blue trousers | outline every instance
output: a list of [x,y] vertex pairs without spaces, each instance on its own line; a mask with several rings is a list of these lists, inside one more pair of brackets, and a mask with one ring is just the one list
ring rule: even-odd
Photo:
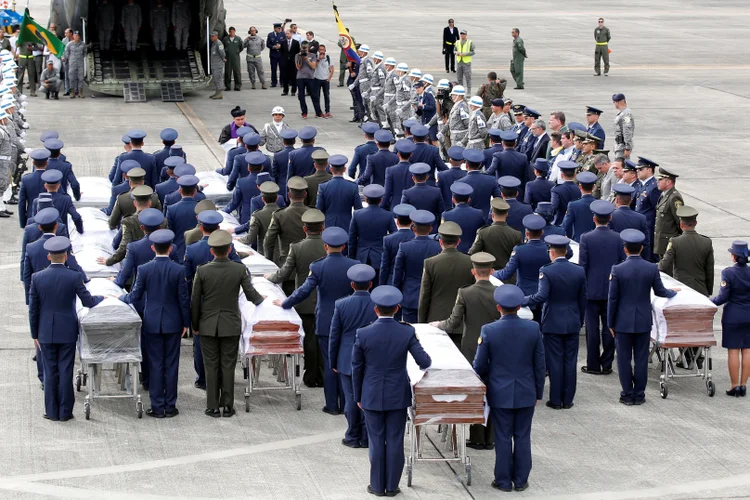
[[[141,347],[142,361],[140,366],[141,370],[141,382],[145,389],[149,391],[150,375],[149,349],[148,345],[149,339],[147,335],[141,329]],[[141,311],[141,318],[143,318],[143,314]]]
[[334,372],[330,364],[329,347],[329,336],[318,336],[319,347],[323,358],[323,379],[325,403],[325,408],[330,411],[335,412],[340,412],[345,406],[345,399],[338,373]]
[[39,381],[44,385],[44,376],[43,365],[44,361],[43,355],[40,349],[36,347],[36,356],[37,374]]
[[401,309],[402,313],[403,321],[410,323],[418,323],[418,308],[411,309],[411,308],[402,307]]
[[76,343],[64,343],[60,344],[48,343],[41,343],[41,350],[43,358],[45,384],[44,382],[45,414],[54,420],[71,417],[75,400],[73,385],[73,378],[75,359]]
[[121,226],[113,239],[112,244],[113,249],[117,249],[119,246],[121,242],[122,238],[122,229]]
[[352,380],[351,375],[339,374],[345,400],[345,405],[344,410],[348,425],[344,440],[348,443],[367,445],[368,438],[363,411],[359,408],[354,400]]
[[181,333],[169,333],[167,334],[145,334],[148,338],[147,344],[149,364],[149,392],[152,410],[156,413],[172,412],[175,408],[177,396]]
[[366,427],[369,440],[370,478],[370,486],[375,492],[382,493],[389,491],[395,491],[398,487],[405,463],[404,450],[404,437],[407,415],[406,408],[397,410],[383,411],[364,410]]
[[280,55],[275,58],[270,56],[271,78],[271,86],[276,87],[278,82],[277,75],[280,71],[281,65]]
[[520,487],[527,483],[532,466],[530,434],[535,406],[512,409],[498,408],[491,408],[490,414],[495,436],[495,450],[496,460],[494,472],[495,481],[501,488],[510,488],[514,485]]
[[586,308],[585,318],[587,349],[587,361],[586,366],[591,371],[611,370],[614,358],[615,348],[615,343],[607,324],[607,299],[603,300],[588,300]]
[[576,367],[579,344],[578,334],[577,333],[563,334],[545,333],[543,337],[545,349],[547,356],[547,367],[549,374],[549,400],[553,405],[571,404],[575,395],[577,371]]
[[[618,374],[622,388],[621,397],[629,401],[639,401],[644,399],[648,375],[648,361],[650,338],[650,332],[638,333],[622,333],[616,332],[615,340],[616,348],[618,353],[617,360]],[[634,366],[630,365],[632,360]]]
[[200,335],[194,335],[193,338],[194,362],[194,368],[197,376],[195,382],[205,388],[206,382],[205,368],[203,361],[203,355],[200,342]]

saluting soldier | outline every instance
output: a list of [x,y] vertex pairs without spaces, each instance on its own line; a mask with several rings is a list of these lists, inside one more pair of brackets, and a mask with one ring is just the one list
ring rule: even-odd
[[[495,259],[493,255],[485,252],[480,252],[469,257],[472,265],[471,273],[476,283],[461,287],[458,291],[455,303],[448,319],[441,321],[432,321],[430,325],[446,331],[456,331],[461,329],[460,348],[462,353],[468,361],[473,362],[477,349],[481,328],[485,325],[500,319],[500,313],[497,308],[497,304],[494,299],[494,292],[497,287],[489,281]],[[469,439],[467,446],[474,449],[492,449],[494,445],[494,438],[491,421],[488,426],[476,424],[471,425]]]
[[[294,289],[301,287],[310,274],[310,265],[326,256],[325,246],[321,237],[324,227],[325,216],[318,209],[311,209],[304,212],[301,217],[305,239],[291,244],[289,248],[289,253],[280,269],[274,273],[269,273],[264,277],[273,283],[283,283],[288,282],[293,278]],[[313,290],[307,298],[295,305],[295,309],[301,318],[305,335],[303,344],[305,363],[303,381],[308,387],[323,387],[323,359],[315,333],[316,323],[315,314],[317,302],[317,291]]]
[[[228,258],[232,245],[232,235],[225,231],[217,230],[212,233],[208,240],[214,260],[199,267],[194,278],[191,303],[192,319],[192,327],[194,335],[200,335],[206,375],[207,395],[206,415],[213,417],[232,417],[236,412],[234,405],[234,381],[242,324],[237,298],[237,290],[242,288],[246,299],[258,306],[264,299],[252,285],[252,281],[247,269],[243,264],[232,261]],[[218,409],[223,406],[223,413]]]
[[[460,242],[462,233],[461,227],[454,222],[448,221],[441,224],[439,228],[441,253],[425,260],[419,296],[418,323],[424,323],[442,320],[448,318],[450,309],[455,302],[458,290],[473,283],[471,258],[467,255],[458,251],[457,247]],[[461,339],[460,333],[454,334],[454,330],[448,330],[449,334],[456,345],[460,347]]]
[[700,293],[706,296],[710,296],[713,290],[714,278],[714,256],[712,243],[709,237],[699,234],[696,230],[698,211],[692,207],[686,206],[677,207],[676,213],[680,220],[680,228],[683,234],[670,238],[666,251],[659,263],[659,269]]
[[493,268],[498,269],[504,268],[508,262],[515,246],[522,243],[522,234],[518,231],[508,225],[506,221],[510,207],[508,203],[502,198],[494,198],[491,203],[492,209],[492,224],[481,229],[477,233],[476,239],[469,252],[471,255],[483,251],[492,254],[495,258],[495,262]]
[[633,149],[634,119],[631,111],[627,104],[625,96],[621,93],[617,93],[612,96],[613,103],[617,112],[614,120],[615,136],[615,148],[614,153],[615,157],[620,157],[629,158]]
[[[670,239],[677,236],[682,233],[679,217],[676,210],[685,205],[681,194],[675,188],[675,182],[678,175],[671,172],[660,166],[657,183],[658,189],[661,193],[655,208],[654,243],[654,253],[661,257],[666,253],[668,243]],[[705,294],[709,295],[712,289],[710,287]]]

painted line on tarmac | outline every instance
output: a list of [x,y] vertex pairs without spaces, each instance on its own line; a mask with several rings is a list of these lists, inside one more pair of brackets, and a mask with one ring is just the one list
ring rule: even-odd
[[75,469],[0,478],[0,489],[13,489],[14,485],[37,481],[45,481],[97,476],[157,469],[174,466],[179,466],[261,453],[286,449],[320,443],[341,438],[341,430],[326,433],[226,450],[185,456],[106,467],[99,467],[84,469]]
[[0,490],[12,491],[22,493],[30,493],[34,495],[65,498],[88,499],[129,500],[142,499],[147,500],[184,499],[187,497],[181,496],[154,495],[141,493],[127,493],[107,491],[99,489],[90,489],[71,487],[67,487],[51,484],[28,482],[20,482],[7,487],[0,486]]
[[220,168],[224,166],[225,151],[219,146],[211,133],[204,123],[187,102],[178,102],[176,104],[178,108],[183,114],[198,134],[218,163]]

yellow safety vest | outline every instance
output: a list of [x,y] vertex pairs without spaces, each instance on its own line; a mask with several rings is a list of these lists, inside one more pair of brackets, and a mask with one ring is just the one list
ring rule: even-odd
[[[456,43],[456,48],[458,53],[462,53],[467,52],[470,50],[472,42],[469,38],[464,43],[459,39]],[[469,56],[457,56],[458,62],[471,63],[473,57]]]

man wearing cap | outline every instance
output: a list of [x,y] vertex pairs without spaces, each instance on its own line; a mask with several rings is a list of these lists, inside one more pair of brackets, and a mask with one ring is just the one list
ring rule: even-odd
[[[375,140],[375,133],[381,128],[375,123],[371,122],[367,122],[362,125],[362,130],[365,135],[366,142],[360,145],[355,148],[353,157],[347,171],[348,176],[356,180],[360,178],[364,172],[367,162],[367,158],[378,151],[378,146]],[[359,172],[356,170],[359,166]]]
[[447,119],[443,124],[438,135],[438,139],[440,140],[449,134],[450,144],[465,147],[467,142],[470,113],[465,99],[466,91],[464,87],[460,85],[455,85],[450,92],[450,98],[453,104]]
[[[148,236],[156,230],[161,229],[165,226],[165,217],[161,211],[151,208],[145,208],[136,215],[128,218],[128,221],[133,220],[138,224],[139,237],[135,238],[127,245],[125,256],[120,270],[115,278],[110,278],[115,284],[121,288],[125,288],[128,283],[132,280],[134,283],[138,268],[141,264],[151,261],[155,255]],[[143,311],[143,305],[137,302],[133,304],[140,315]],[[170,257],[174,260],[177,260],[173,253]]]
[[470,114],[466,147],[473,149],[484,150],[485,141],[487,137],[487,127],[484,115],[481,108],[482,100],[480,96],[473,96],[469,102]]
[[178,189],[177,179],[178,177],[175,171],[176,167],[185,164],[185,160],[183,158],[176,156],[170,156],[164,160],[164,167],[167,172],[168,179],[156,185],[154,190],[159,198],[161,204],[164,206],[166,196],[174,192]]
[[228,256],[231,249],[232,237],[227,231],[215,230],[208,240],[214,260],[197,268],[193,284],[191,306],[193,334],[199,335],[206,375],[207,396],[206,415],[214,417],[222,416],[219,408],[223,406],[223,416],[230,417],[236,413],[234,406],[234,378],[242,325],[237,299],[237,290],[241,287],[247,300],[258,306],[264,299],[253,287],[250,275],[243,264],[230,260]]
[[44,189],[41,175],[45,172],[49,156],[49,151],[43,148],[32,150],[29,155],[32,160],[34,168],[31,174],[22,177],[19,190],[18,207],[18,212],[20,227],[24,228],[28,218],[32,216],[31,211],[31,204]]
[[273,160],[270,173],[273,179],[275,179],[279,187],[280,196],[287,201],[287,189],[288,167],[289,163],[288,159],[291,152],[295,150],[295,144],[298,133],[295,129],[285,129],[280,132],[284,148],[273,155]]
[[343,177],[348,159],[343,155],[332,155],[328,160],[332,176],[330,181],[324,183],[319,186],[315,205],[317,209],[323,212],[326,216],[325,227],[340,227],[348,232],[351,221],[353,210],[358,210],[362,208],[362,203],[356,183],[347,180]]
[[582,235],[579,245],[578,264],[584,269],[586,276],[586,343],[587,349],[586,364],[580,368],[583,373],[598,375],[603,374],[611,374],[615,351],[615,345],[607,324],[607,301],[609,285],[609,276],[611,268],[624,260],[625,256],[619,234],[608,227],[615,208],[610,202],[598,200],[591,203],[590,208],[596,226],[595,229]]
[[73,171],[72,164],[61,158],[61,150],[64,145],[63,141],[56,139],[44,140],[44,147],[51,153],[48,159],[47,170],[53,169],[58,170],[63,174],[61,182],[61,188],[63,193],[67,193],[69,185],[76,200],[80,200],[81,195],[80,186]]
[[66,220],[70,217],[72,219],[77,231],[82,234],[84,230],[82,218],[76,209],[71,198],[68,194],[60,192],[60,184],[62,177],[62,173],[56,170],[47,170],[42,173],[41,179],[44,183],[44,188],[49,193],[53,205]]
[[676,209],[676,214],[680,220],[680,227],[682,234],[670,238],[665,252],[659,262],[659,269],[700,293],[706,296],[710,296],[713,290],[714,278],[714,257],[712,243],[710,238],[696,232],[698,211],[692,207],[682,206]]
[[25,72],[28,72],[29,80],[30,96],[36,96],[36,91],[38,84],[38,76],[34,59],[33,51],[37,50],[38,44],[28,42],[20,43],[16,42],[17,50],[16,56],[18,60],[18,90],[23,89]]
[[522,234],[518,231],[508,225],[506,221],[510,207],[508,203],[501,197],[493,198],[491,203],[492,209],[492,224],[477,231],[477,236],[469,252],[472,255],[478,252],[485,251],[495,256],[495,264],[492,268],[501,269],[507,265],[514,247],[522,242]]
[[[481,328],[485,325],[500,319],[500,313],[494,298],[494,292],[496,288],[489,280],[495,259],[490,253],[480,252],[470,256],[472,267],[471,272],[475,283],[458,288],[456,300],[449,317],[447,320],[430,322],[431,326],[447,331],[460,331],[460,349],[467,361],[473,362],[476,352]],[[470,433],[467,446],[476,449],[492,449],[494,445],[494,437],[491,424],[486,427],[479,424],[473,424],[470,428]]]
[[[174,155],[170,152],[171,149],[175,144],[178,137],[178,132],[172,128],[165,128],[160,133],[160,138],[163,145],[162,149],[154,152],[153,155],[156,161],[156,169],[159,174],[159,180],[166,180],[165,164],[164,163],[167,158]],[[186,156],[180,147],[180,157],[186,160]]]
[[382,201],[384,194],[384,188],[376,184],[370,184],[364,188],[363,194],[368,206],[355,211],[352,217],[349,229],[349,242],[348,251],[351,256],[364,264],[370,264],[378,273],[382,258],[383,238],[397,230],[392,213],[382,207]]
[[315,172],[314,163],[312,157],[312,153],[317,150],[323,149],[314,145],[317,131],[313,126],[306,126],[299,130],[299,137],[302,141],[302,147],[289,153],[289,164],[287,174],[287,180],[295,176],[304,177],[310,175]]
[[[451,146],[448,150],[448,155],[450,166],[448,169],[441,172],[437,172],[438,183],[437,184],[441,192],[443,199],[444,207],[449,210],[452,206],[452,187],[455,182],[464,178],[468,173],[461,168],[464,158],[464,149],[459,146]],[[475,155],[475,152],[469,155]]]
[[252,214],[251,209],[251,199],[260,193],[256,181],[258,174],[264,169],[263,165],[267,159],[265,155],[259,151],[254,151],[246,154],[244,160],[247,164],[248,175],[239,179],[236,189],[234,189],[232,199],[228,205],[223,209],[225,213],[230,213],[236,209],[239,211],[239,222],[242,224],[248,223]]
[[223,42],[219,38],[219,34],[217,30],[210,33],[210,49],[209,54],[211,74],[213,78],[215,91],[209,98],[214,99],[223,99],[223,92],[225,76],[225,64],[227,60],[227,54]]
[[612,219],[609,225],[611,229],[616,232],[620,233],[626,229],[635,229],[640,231],[646,235],[646,239],[643,244],[643,255],[650,255],[650,240],[648,234],[648,222],[645,216],[634,211],[631,207],[635,190],[632,186],[626,183],[618,183],[613,186],[613,191],[615,195],[615,204],[617,208],[612,215]]
[[329,154],[323,149],[318,149],[312,153],[312,157],[314,164],[314,172],[304,177],[304,179],[308,184],[306,204],[312,208],[315,208],[318,195],[319,186],[324,183],[328,182],[332,178],[332,174],[327,171],[329,163],[328,164]]
[[430,131],[434,131],[435,135],[437,132],[437,125],[430,126],[430,124],[437,111],[437,105],[435,97],[430,90],[427,90],[427,85],[424,81],[415,82],[414,88],[416,95],[416,102],[414,105],[414,112],[420,123],[428,128],[428,135],[431,136]]
[[553,224],[558,226],[562,225],[570,202],[577,200],[581,198],[581,192],[579,188],[575,183],[574,178],[577,167],[577,163],[570,161],[563,161],[558,164],[562,177],[562,182],[552,188],[551,193],[551,198],[552,208],[555,214]]
[[258,133],[257,129],[251,124],[246,122],[245,118],[246,116],[246,110],[237,105],[229,111],[232,117],[232,121],[223,127],[218,140],[219,144],[223,145],[232,139],[236,139],[240,137],[240,130],[244,127],[249,127],[253,132]]
[[[379,284],[384,285],[393,283],[393,268],[398,250],[401,243],[407,241],[411,241],[415,236],[411,228],[412,224],[410,213],[416,209],[412,205],[404,204],[399,204],[393,207],[392,212],[395,218],[395,222],[397,230],[388,235],[383,238],[382,253],[379,275]],[[397,314],[397,319],[400,319],[400,314]]]
[[471,186],[462,182],[456,182],[451,185],[450,190],[452,193],[452,201],[449,206],[453,205],[455,207],[442,213],[442,222],[450,221],[454,222],[460,226],[462,230],[462,237],[457,247],[458,251],[467,254],[475,240],[477,231],[486,225],[486,220],[485,215],[480,210],[470,206],[470,203],[473,190]]
[[[525,229],[525,235],[526,242],[515,246],[505,267],[494,272],[494,277],[506,283],[514,283],[521,288],[526,295],[533,295],[538,290],[539,274],[540,268],[550,263],[549,250],[547,246],[542,240],[546,221],[539,215],[530,214],[524,217],[522,222]],[[541,307],[531,307],[535,322],[541,322]]]
[[59,76],[59,71],[54,68],[54,63],[52,60],[48,60],[45,70],[41,74],[40,81],[43,88],[42,91],[45,95],[45,99],[50,99],[51,96],[54,100],[59,100],[59,92],[62,85],[62,82]]
[[153,188],[157,183],[159,178],[160,172],[157,168],[156,163],[156,158],[151,154],[147,153],[142,150],[144,143],[144,139],[147,135],[145,131],[141,130],[130,130],[127,135],[130,137],[132,150],[122,156],[121,163],[127,160],[133,160],[138,162],[145,172],[145,184]]
[[593,188],[596,181],[596,176],[590,172],[581,172],[576,177],[581,194],[579,199],[570,201],[563,219],[562,224],[567,236],[579,243],[582,235],[594,229],[595,224],[591,215],[590,205],[596,200],[592,194]]
[[271,74],[271,87],[276,88],[278,80],[277,76],[279,69],[283,75],[283,70],[281,58],[281,50],[282,46],[285,42],[286,38],[282,30],[282,23],[273,23],[273,30],[267,34],[266,45],[269,50],[269,55]]
[[[666,253],[669,241],[682,233],[681,224],[681,219],[676,212],[685,205],[681,194],[676,190],[675,185],[676,179],[678,175],[671,172],[660,166],[658,175],[657,188],[660,194],[655,210],[654,237],[654,253],[659,256],[663,256]],[[712,288],[711,286],[705,295],[710,295]]]
[[[285,261],[289,252],[289,246],[293,243],[300,241],[306,237],[303,229],[302,216],[304,212],[310,209],[304,202],[306,198],[307,182],[299,177],[291,177],[288,184],[289,189],[290,205],[285,208],[274,212],[264,241],[265,255],[270,257],[276,255],[276,250],[278,245],[279,260],[275,261],[279,266]],[[286,293],[291,293],[291,283],[284,284]]]
[[351,281],[347,276],[348,270],[359,262],[346,257],[342,253],[348,239],[347,232],[337,226],[323,231],[322,236],[327,256],[310,264],[310,273],[302,285],[284,301],[275,300],[273,304],[289,309],[305,300],[316,290],[318,294],[315,312],[316,320],[315,329],[323,359],[323,377],[325,401],[324,412],[334,415],[341,413],[344,408],[343,394],[338,376],[334,371],[329,356],[329,339],[333,314],[336,300],[351,294]]
[[414,182],[412,176],[409,172],[411,165],[410,161],[412,154],[416,148],[415,143],[407,139],[401,139],[395,143],[395,148],[399,161],[399,163],[385,169],[385,182],[383,200],[381,205],[384,209],[388,209],[393,206],[400,203],[403,191],[413,186]]
[[136,213],[136,207],[133,200],[136,195],[133,190],[142,185],[145,189],[138,190],[142,196],[151,200],[151,207],[161,210],[162,208],[158,195],[148,186],[144,184],[145,172],[139,167],[135,167],[128,172],[128,182],[131,189],[118,195],[109,219],[109,225],[110,229],[115,229],[120,226],[122,219]]
[[408,408],[411,404],[412,398],[409,376],[406,369],[407,353],[410,353],[421,370],[425,370],[430,367],[432,360],[422,347],[412,325],[397,322],[394,317],[403,298],[401,292],[393,286],[383,285],[372,291],[371,300],[375,303],[378,319],[371,325],[358,329],[352,353],[352,378],[354,399],[364,411],[370,450],[370,483],[367,488],[368,493],[378,496],[396,496],[400,491],[398,486],[404,466],[404,434]]
[[124,155],[132,150],[132,147],[130,143],[130,139],[127,135],[123,135],[121,138],[123,145],[124,152],[121,153],[116,156],[112,166],[108,175],[109,180],[112,182],[113,187],[122,183],[122,172],[120,168],[120,163]]
[[615,139],[615,148],[614,153],[616,157],[621,156],[627,159],[630,157],[633,146],[634,124],[634,118],[623,94],[619,93],[613,95],[612,100],[617,113],[614,119]]
[[[57,222],[57,227],[54,232],[56,236],[64,236],[69,237],[67,226],[63,222],[59,212],[52,204],[51,197],[48,193],[41,193],[37,200],[37,211],[33,217],[29,218],[28,222],[24,229],[21,247],[20,268],[20,280],[23,281],[23,269],[27,246],[41,238],[44,232],[41,226]],[[54,209],[54,212],[50,211],[46,211],[44,215],[40,215],[42,211],[49,208]],[[52,214],[56,214],[58,218],[50,219]],[[43,220],[47,222],[40,222]]]
[[[507,219],[508,225],[517,230],[522,231],[524,227],[522,221],[525,216],[533,212],[531,206],[518,201],[520,180],[511,176],[503,176],[498,179],[498,185],[500,186],[502,198],[506,201],[510,208]],[[488,219],[492,218],[491,212],[488,212]]]
[[490,211],[490,198],[501,198],[501,190],[492,176],[487,175],[480,171],[484,156],[482,152],[475,150],[463,150],[463,156],[466,161],[466,166],[467,174],[459,181],[469,184],[473,189],[470,205],[481,210],[484,215]]
[[142,211],[152,207],[152,190],[147,186],[141,185],[135,187],[131,193],[133,197],[134,212],[122,218],[121,232],[122,236],[119,245],[113,254],[105,259],[102,257],[98,258],[99,264],[110,266],[122,261],[125,257],[127,248],[130,242],[139,240],[145,236],[138,220],[138,216]]
[[543,397],[545,380],[545,351],[541,333],[537,323],[519,318],[517,313],[524,300],[524,295],[521,289],[513,285],[504,285],[494,290],[494,298],[501,315],[500,319],[481,328],[476,355],[473,361],[473,368],[487,386],[487,404],[491,409],[490,413],[495,439],[495,465],[492,486],[505,492],[522,491],[528,488],[528,478],[532,465],[530,435],[535,407]]
[[334,371],[339,374],[345,401],[344,412],[346,416],[348,427],[342,442],[343,445],[353,448],[365,448],[369,446],[363,411],[358,407],[354,397],[352,381],[352,352],[358,329],[366,326],[376,321],[375,305],[372,301],[369,292],[375,279],[376,272],[372,267],[365,264],[357,264],[348,269],[347,276],[351,281],[351,286],[354,292],[351,296],[345,297],[336,301],[332,320],[329,347],[329,358]]
[[442,194],[438,187],[428,185],[427,180],[430,170],[429,164],[421,163],[414,163],[409,167],[409,171],[412,175],[414,186],[403,191],[401,199],[401,203],[412,204],[417,210],[425,210],[431,212],[435,218],[435,224],[433,228],[433,232],[437,232],[437,222],[441,216],[445,209]]
[[643,404],[645,400],[645,391],[648,375],[648,361],[650,337],[652,322],[651,291],[657,296],[669,298],[674,297],[679,289],[666,289],[663,285],[657,265],[644,260],[640,255],[647,237],[641,232],[634,229],[627,229],[620,233],[626,256],[626,261],[612,267],[609,280],[607,315],[607,324],[615,340],[617,355],[618,374],[622,388],[620,403],[630,406]]
[[[648,221],[649,231],[648,236],[651,240],[654,234],[656,218],[656,207],[659,202],[661,195],[654,173],[658,164],[646,158],[640,157],[636,166],[638,179],[640,186],[635,199],[635,211],[644,215]],[[651,254],[644,254],[644,258],[653,261],[656,250],[657,243],[654,237],[652,250]],[[666,248],[667,238],[662,247],[663,252]]]
[[[245,152],[240,152],[235,155],[231,172],[227,181],[227,191],[234,191],[238,180],[247,176],[250,172],[248,160],[254,158],[261,163],[258,164],[259,168],[256,173],[262,171],[270,172],[272,165],[270,159],[260,151],[261,138],[259,134],[252,132],[247,132],[242,139],[245,148]],[[254,154],[259,153],[262,157]]]
[[428,236],[432,230],[436,217],[429,211],[415,209],[409,214],[413,224],[412,228],[416,237],[410,241],[402,242],[399,247],[395,258],[392,285],[400,289],[404,296],[403,305],[403,320],[412,323],[417,322],[418,318],[419,296],[424,267],[424,260],[440,253],[441,247],[439,243]]
[[359,177],[357,181],[359,185],[366,185],[371,182],[383,186],[385,182],[386,169],[399,163],[399,159],[397,155],[389,150],[390,145],[394,138],[392,133],[387,130],[379,130],[375,132],[374,136],[377,143],[378,151],[368,156],[366,162],[366,167],[364,173]]
[[529,165],[528,157],[522,152],[515,151],[516,134],[510,131],[505,131],[500,134],[503,146],[503,150],[492,155],[492,162],[485,172],[489,175],[493,175],[498,179],[504,176],[511,176],[520,180],[520,190],[523,194],[525,190],[525,186],[528,181]]
[[166,213],[168,228],[174,232],[175,236],[173,244],[180,263],[183,261],[185,253],[185,240],[184,235],[187,230],[192,229],[195,225],[197,220],[195,212],[195,205],[199,202],[195,198],[199,179],[193,175],[185,175],[178,178],[180,201],[172,205],[168,206]]
[[637,164],[629,159],[622,159],[623,169],[623,174],[620,183],[625,184],[633,188],[631,192],[631,201],[629,206],[634,210],[639,196],[643,188],[642,184],[638,178],[637,169]]
[[525,296],[523,306],[542,306],[541,323],[550,382],[550,391],[547,406],[554,409],[568,409],[572,407],[576,389],[577,371],[576,367],[579,345],[579,333],[584,321],[586,309],[586,274],[583,268],[567,260],[566,255],[570,240],[564,236],[552,235],[546,237],[544,241],[549,245],[549,257],[552,262],[539,269],[538,289],[535,294]]
[[503,131],[510,130],[513,126],[513,125],[508,114],[504,112],[505,102],[502,98],[496,98],[491,100],[491,104],[490,113],[487,120],[487,127],[490,131],[494,129]]
[[598,148],[604,148],[605,138],[606,140],[606,134],[603,128],[599,122],[599,118],[603,111],[597,108],[590,106],[586,106],[586,119],[587,125],[586,132],[597,137],[598,139]]
[[537,206],[540,202],[549,202],[551,199],[551,191],[555,184],[554,182],[547,180],[546,176],[549,168],[549,162],[542,158],[537,158],[533,164],[534,175],[536,176],[535,180],[528,182],[525,187],[523,202],[530,205],[535,211]]
[[438,147],[425,142],[430,134],[430,130],[426,126],[420,125],[415,125],[411,130],[413,137],[415,148],[410,158],[410,163],[425,163],[429,165],[431,170],[427,182],[430,185],[435,185],[436,176],[441,172],[446,170],[447,168],[440,155],[440,151]]
[[156,255],[152,261],[142,265],[130,293],[121,295],[119,299],[127,304],[144,301],[143,331],[146,341],[144,346],[148,353],[149,375],[149,393],[151,408],[146,411],[146,415],[157,418],[175,417],[179,412],[176,406],[180,350],[180,339],[187,333],[190,322],[189,298],[184,267],[170,260],[170,254],[174,232],[167,230],[156,230],[149,237]]
[[[457,247],[461,239],[462,229],[456,222],[448,221],[441,224],[439,228],[441,253],[425,260],[419,295],[418,322],[423,323],[442,320],[448,318],[450,308],[454,305],[459,288],[473,284],[471,257],[458,251]],[[451,333],[451,337],[456,345],[460,345],[461,335]]]
[[[236,234],[241,233],[243,229],[247,234],[240,241],[245,244],[250,245],[263,256],[265,237],[274,212],[286,206],[283,201],[278,195],[279,188],[277,184],[273,182],[265,180],[258,185],[261,194],[253,198],[251,209],[252,215],[249,222],[243,226],[241,226],[229,231]],[[279,255],[267,257],[270,260],[277,260]],[[266,173],[261,173],[258,177],[258,182],[260,182],[262,177]],[[255,208],[256,201],[260,203],[261,208]]]
[[66,267],[70,246],[70,239],[59,236],[45,237],[42,249],[48,254],[49,266],[30,277],[29,295],[29,320],[32,339],[41,351],[44,369],[45,418],[54,421],[67,421],[73,418],[73,408],[75,399],[71,382],[75,363],[75,352],[79,331],[78,318],[74,311],[77,296],[84,307],[92,308],[105,299],[101,296],[92,296],[86,289],[79,273]]
[[[185,176],[195,176],[196,172],[195,167],[189,164],[180,164],[175,169],[175,175],[177,178],[177,186],[180,187],[179,178]],[[163,212],[166,214],[169,207],[179,202],[182,196],[179,189],[174,191],[173,191],[165,196],[165,200],[163,206]],[[206,199],[205,194],[201,191],[201,186],[198,186],[195,192],[194,197],[197,203]]]
[[[325,216],[318,209],[310,209],[302,214],[304,240],[290,244],[288,255],[278,271],[265,276],[270,282],[282,284],[291,281],[293,286],[287,288],[296,289],[301,287],[310,274],[310,265],[326,256],[325,245],[321,237],[324,227]],[[308,387],[323,387],[323,359],[315,332],[316,324],[315,314],[318,297],[317,291],[313,290],[308,297],[294,306],[302,321],[305,336],[303,344],[305,363],[303,381]]]
[[[201,240],[203,236],[201,231],[200,224],[196,224],[195,227],[185,232],[185,242],[186,246]],[[196,205],[194,211],[197,217],[202,211],[207,210],[218,210],[213,201],[209,200],[200,200]]]

